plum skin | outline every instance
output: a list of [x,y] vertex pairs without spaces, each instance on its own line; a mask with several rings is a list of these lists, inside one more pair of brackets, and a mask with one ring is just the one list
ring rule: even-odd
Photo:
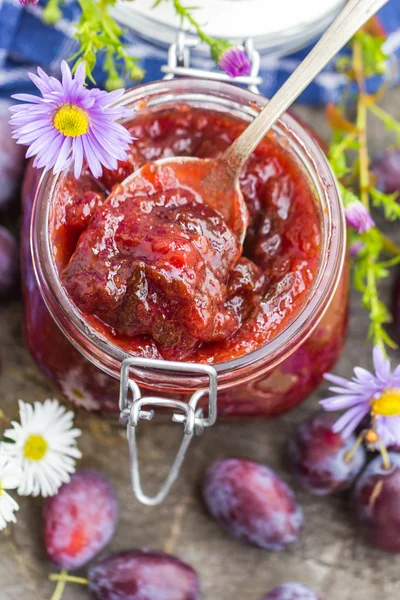
[[44,506],[43,521],[44,542],[49,559],[61,568],[74,569],[81,567],[89,561],[106,546],[114,534],[118,518],[118,504],[112,484],[101,474],[89,469],[83,469],[77,471],[71,478],[70,482],[63,485],[55,496],[50,497]]
[[346,461],[346,454],[356,445],[356,436],[352,435],[344,439],[340,433],[334,433],[331,428],[337,419],[334,415],[323,413],[315,416],[310,420],[300,425],[296,430],[289,444],[289,457],[295,478],[303,488],[317,495],[326,495],[340,492],[350,487],[364,466],[366,459],[365,449],[361,446],[355,451],[350,460]]
[[356,518],[364,537],[370,545],[388,553],[400,553],[400,454],[391,451],[389,455],[391,466],[388,470],[383,467],[381,455],[372,460],[357,481],[354,491],[353,501]]
[[244,458],[226,458],[213,463],[206,473],[202,485],[202,495],[209,512],[229,534],[239,540],[256,546],[262,549],[279,551],[297,540],[303,524],[303,512],[296,502],[295,496],[287,484],[269,467]]
[[110,555],[97,561],[89,570],[88,577],[91,596],[96,600],[198,600],[200,596],[200,585],[198,576],[194,569],[176,557],[160,551],[142,550],[131,550]]
[[285,583],[269,591],[261,600],[320,600],[314,591],[308,588],[302,584],[293,582],[288,582],[290,583]]

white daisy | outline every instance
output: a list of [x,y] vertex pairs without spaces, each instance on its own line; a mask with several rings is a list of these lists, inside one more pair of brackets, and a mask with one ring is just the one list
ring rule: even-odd
[[15,461],[12,461],[2,446],[0,446],[0,530],[6,529],[8,522],[16,522],[15,512],[20,508],[17,503],[5,490],[15,489],[19,486],[21,479],[21,472],[19,464]]
[[32,405],[19,400],[20,422],[12,422],[13,428],[5,431],[3,436],[15,442],[14,444],[4,444],[10,457],[16,459],[20,464],[22,473],[18,491],[19,495],[50,496],[55,494],[60,486],[70,480],[70,474],[75,472],[75,459],[81,458],[81,453],[77,447],[76,439],[81,433],[80,429],[73,428],[73,412],[68,411],[55,400],[47,400],[43,403],[36,402]]
[[71,402],[76,406],[91,411],[97,410],[100,408],[97,400],[93,396],[90,391],[87,390],[83,382],[82,371],[81,367],[76,367],[66,373],[66,375],[61,379],[60,384],[62,390],[64,394],[68,399]]

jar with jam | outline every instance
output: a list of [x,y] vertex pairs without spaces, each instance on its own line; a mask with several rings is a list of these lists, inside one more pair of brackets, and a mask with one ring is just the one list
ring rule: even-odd
[[199,389],[204,396],[198,405],[206,407],[210,370],[215,374],[218,417],[262,418],[278,415],[302,402],[320,383],[324,372],[331,369],[343,349],[347,320],[347,277],[345,263],[345,224],[337,186],[323,152],[313,137],[291,116],[284,116],[253,153],[242,171],[240,184],[251,218],[243,247],[220,215],[188,189],[183,193],[163,184],[132,195],[121,182],[138,167],[163,157],[180,156],[215,157],[227,148],[267,100],[237,86],[217,82],[183,79],[146,84],[127,92],[120,102],[134,110],[126,124],[134,138],[128,160],[95,181],[87,170],[77,181],[71,172],[55,175],[29,169],[24,185],[23,256],[26,338],[32,355],[43,372],[54,381],[75,406],[117,415],[122,362],[131,357],[133,365],[123,372],[136,391],[185,402]]

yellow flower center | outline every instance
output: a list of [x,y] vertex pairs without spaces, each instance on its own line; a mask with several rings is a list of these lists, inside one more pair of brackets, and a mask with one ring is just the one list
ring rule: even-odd
[[84,110],[73,104],[63,104],[56,112],[53,119],[54,126],[64,135],[68,137],[77,137],[87,133],[89,126],[89,119],[88,115]]
[[400,414],[400,389],[396,388],[391,389],[387,389],[377,398],[373,400],[372,405],[372,410],[373,414],[377,415],[386,416],[395,416]]
[[79,399],[84,399],[85,396],[84,395],[78,388],[73,388],[72,391],[75,396]]
[[24,457],[29,460],[34,461],[39,461],[43,459],[47,452],[48,448],[48,444],[42,435],[35,434],[31,434],[27,439],[24,446],[23,451]]
[[3,493],[3,488],[1,482],[0,483],[0,497]]

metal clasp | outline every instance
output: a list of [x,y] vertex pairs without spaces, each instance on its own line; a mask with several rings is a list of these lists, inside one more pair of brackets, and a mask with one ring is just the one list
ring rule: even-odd
[[[151,506],[159,504],[164,500],[178,476],[190,443],[195,435],[201,435],[206,427],[210,427],[215,423],[217,416],[217,373],[214,367],[206,365],[130,357],[123,361],[121,371],[119,407],[121,423],[127,426],[127,434],[130,456],[132,488],[136,497],[141,503]],[[172,421],[183,425],[184,429],[183,438],[177,454],[167,478],[158,493],[152,497],[146,495],[143,491],[140,475],[136,434],[136,429],[141,419],[152,421],[154,414],[154,409],[145,410],[145,407],[162,407],[174,409],[179,412],[173,414]],[[130,371],[131,367],[142,368],[148,368],[154,370],[183,372],[208,376],[208,388],[194,392],[188,403],[178,400],[153,396],[143,397],[139,387],[130,377]],[[202,408],[197,408],[199,400],[208,394],[208,415],[204,417]]]
[[197,78],[234,83],[248,86],[249,90],[255,93],[259,93],[258,86],[262,83],[262,79],[259,75],[260,63],[260,56],[257,50],[255,50],[252,39],[246,39],[244,43],[244,48],[251,64],[251,72],[249,76],[241,76],[233,78],[222,71],[211,71],[190,67],[190,58],[191,50],[197,47],[201,41],[197,38],[187,37],[184,31],[180,31],[175,42],[170,47],[168,53],[168,64],[161,67],[161,71],[166,74],[163,79],[172,79],[176,76],[192,77]]

